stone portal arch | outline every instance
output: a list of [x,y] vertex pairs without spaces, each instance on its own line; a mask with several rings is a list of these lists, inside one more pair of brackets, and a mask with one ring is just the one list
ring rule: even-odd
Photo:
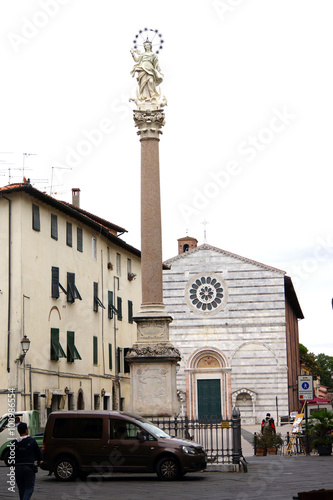
[[196,350],[189,357],[185,371],[186,377],[186,391],[187,413],[190,419],[201,418],[228,418],[231,414],[232,407],[230,389],[231,385],[230,376],[230,369],[227,357],[219,349],[208,346]]
[[256,410],[256,400],[257,396],[256,393],[246,388],[242,388],[232,393],[232,407],[238,407],[240,411],[241,419],[241,423],[245,425],[254,425],[256,422],[256,418],[255,414]]

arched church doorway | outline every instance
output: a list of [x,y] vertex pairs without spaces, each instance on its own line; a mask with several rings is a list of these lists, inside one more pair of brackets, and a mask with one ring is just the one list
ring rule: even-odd
[[231,414],[230,375],[230,369],[228,365],[226,357],[218,349],[212,348],[206,348],[195,351],[189,359],[186,371],[187,397],[187,412],[190,418],[209,419],[217,419],[228,418]]

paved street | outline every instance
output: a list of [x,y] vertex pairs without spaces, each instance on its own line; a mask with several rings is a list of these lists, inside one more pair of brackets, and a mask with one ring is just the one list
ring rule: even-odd
[[[321,457],[314,455],[309,457],[301,456],[283,457],[285,456],[253,457],[247,458],[248,466],[248,473],[234,473],[208,472],[186,475],[182,481],[171,483],[160,482],[155,475],[126,475],[90,476],[86,482],[78,482],[65,484],[56,481],[54,476],[48,476],[46,472],[39,471],[33,500],[100,500],[113,498],[124,500],[134,500],[138,499],[153,500],[194,500],[198,499],[221,500],[279,500],[290,499],[300,491],[308,491],[312,489],[333,488],[333,457]],[[6,482],[6,476],[8,469],[4,466],[0,466],[0,499],[17,499],[19,495],[7,491]]]
[[[248,472],[233,473],[217,472],[206,472],[186,475],[181,482],[165,483],[158,480],[155,474],[138,475],[120,474],[101,476],[89,476],[87,481],[64,484],[55,480],[54,476],[48,476],[46,471],[39,471],[33,500],[101,500],[113,498],[124,500],[174,500],[207,500],[291,500],[298,492],[322,488],[333,489],[333,457],[321,457],[314,455],[307,457],[302,455],[287,457],[281,455],[275,456],[257,457],[253,456],[252,438],[254,432],[260,430],[260,426],[242,426],[242,449],[247,462]],[[8,469],[0,461],[0,499],[12,500],[17,499],[18,495],[7,490],[6,484]],[[291,427],[287,425],[277,429],[284,437]]]

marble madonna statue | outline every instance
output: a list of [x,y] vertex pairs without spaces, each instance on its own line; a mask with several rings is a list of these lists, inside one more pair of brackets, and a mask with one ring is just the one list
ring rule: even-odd
[[142,53],[138,50],[131,50],[132,57],[136,63],[132,69],[131,74],[133,77],[137,74],[138,87],[137,90],[137,98],[133,99],[140,108],[142,104],[152,104],[160,106],[166,105],[166,99],[162,97],[157,87],[160,85],[163,80],[163,75],[159,66],[158,58],[152,49],[152,43],[147,39],[144,43],[144,52]]

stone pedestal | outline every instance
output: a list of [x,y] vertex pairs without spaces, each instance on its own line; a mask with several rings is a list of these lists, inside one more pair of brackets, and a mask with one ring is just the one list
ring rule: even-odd
[[180,410],[180,405],[177,397],[176,376],[176,369],[177,363],[181,358],[180,353],[169,341],[169,324],[173,319],[169,316],[156,312],[142,312],[134,318],[137,324],[137,341],[127,355],[126,359],[131,365],[131,411],[147,417],[175,416]]

